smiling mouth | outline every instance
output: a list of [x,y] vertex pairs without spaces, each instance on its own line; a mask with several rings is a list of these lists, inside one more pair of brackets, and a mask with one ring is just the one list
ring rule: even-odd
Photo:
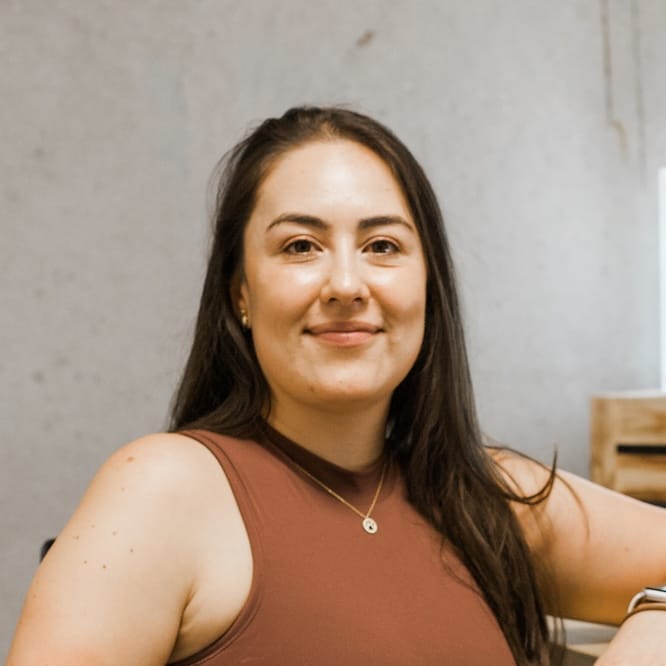
[[347,322],[333,322],[314,326],[305,330],[306,334],[311,335],[317,339],[338,346],[354,346],[362,344],[382,332],[382,328],[363,322],[358,322],[351,321]]

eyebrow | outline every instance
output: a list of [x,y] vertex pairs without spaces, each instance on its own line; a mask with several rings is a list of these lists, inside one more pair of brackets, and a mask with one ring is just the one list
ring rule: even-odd
[[[267,232],[274,227],[280,224],[290,222],[310,227],[322,231],[328,231],[332,225],[324,220],[315,216],[305,214],[288,212],[280,215],[271,222],[267,228]],[[360,230],[366,230],[382,226],[400,225],[415,233],[413,225],[409,223],[402,217],[398,215],[379,215],[360,219],[358,226]]]

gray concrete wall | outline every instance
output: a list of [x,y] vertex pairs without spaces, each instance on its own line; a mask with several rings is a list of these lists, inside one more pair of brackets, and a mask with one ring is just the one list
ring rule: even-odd
[[168,404],[186,353],[203,271],[206,239],[206,181],[218,157],[254,122],[297,103],[348,103],[385,121],[408,143],[426,167],[442,200],[461,275],[474,377],[483,421],[488,433],[546,460],[558,446],[562,467],[587,474],[587,398],[595,391],[656,386],[658,378],[656,168],[666,163],[666,4],[659,0],[370,1],[168,0],[3,0],[0,4],[0,350],[0,655],[4,654],[43,539],[59,532],[96,468],[112,450],[130,439],[164,427]]

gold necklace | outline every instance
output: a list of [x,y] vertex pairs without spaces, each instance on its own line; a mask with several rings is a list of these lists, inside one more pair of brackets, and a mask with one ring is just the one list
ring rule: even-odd
[[374,534],[378,531],[378,527],[377,523],[370,515],[374,509],[382,488],[387,467],[386,462],[384,462],[379,482],[370,506],[367,512],[364,513],[354,506],[299,464],[295,460],[291,459],[292,463],[302,472],[332,496],[350,509],[355,513],[362,518],[362,528],[369,534]]

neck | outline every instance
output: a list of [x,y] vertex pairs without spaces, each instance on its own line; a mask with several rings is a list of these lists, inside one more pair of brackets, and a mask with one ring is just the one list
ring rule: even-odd
[[373,405],[369,408],[365,404],[362,409],[326,412],[277,403],[273,405],[268,420],[269,424],[285,436],[318,456],[350,471],[359,471],[374,463],[382,454],[384,446],[386,422],[388,411],[388,404]]

